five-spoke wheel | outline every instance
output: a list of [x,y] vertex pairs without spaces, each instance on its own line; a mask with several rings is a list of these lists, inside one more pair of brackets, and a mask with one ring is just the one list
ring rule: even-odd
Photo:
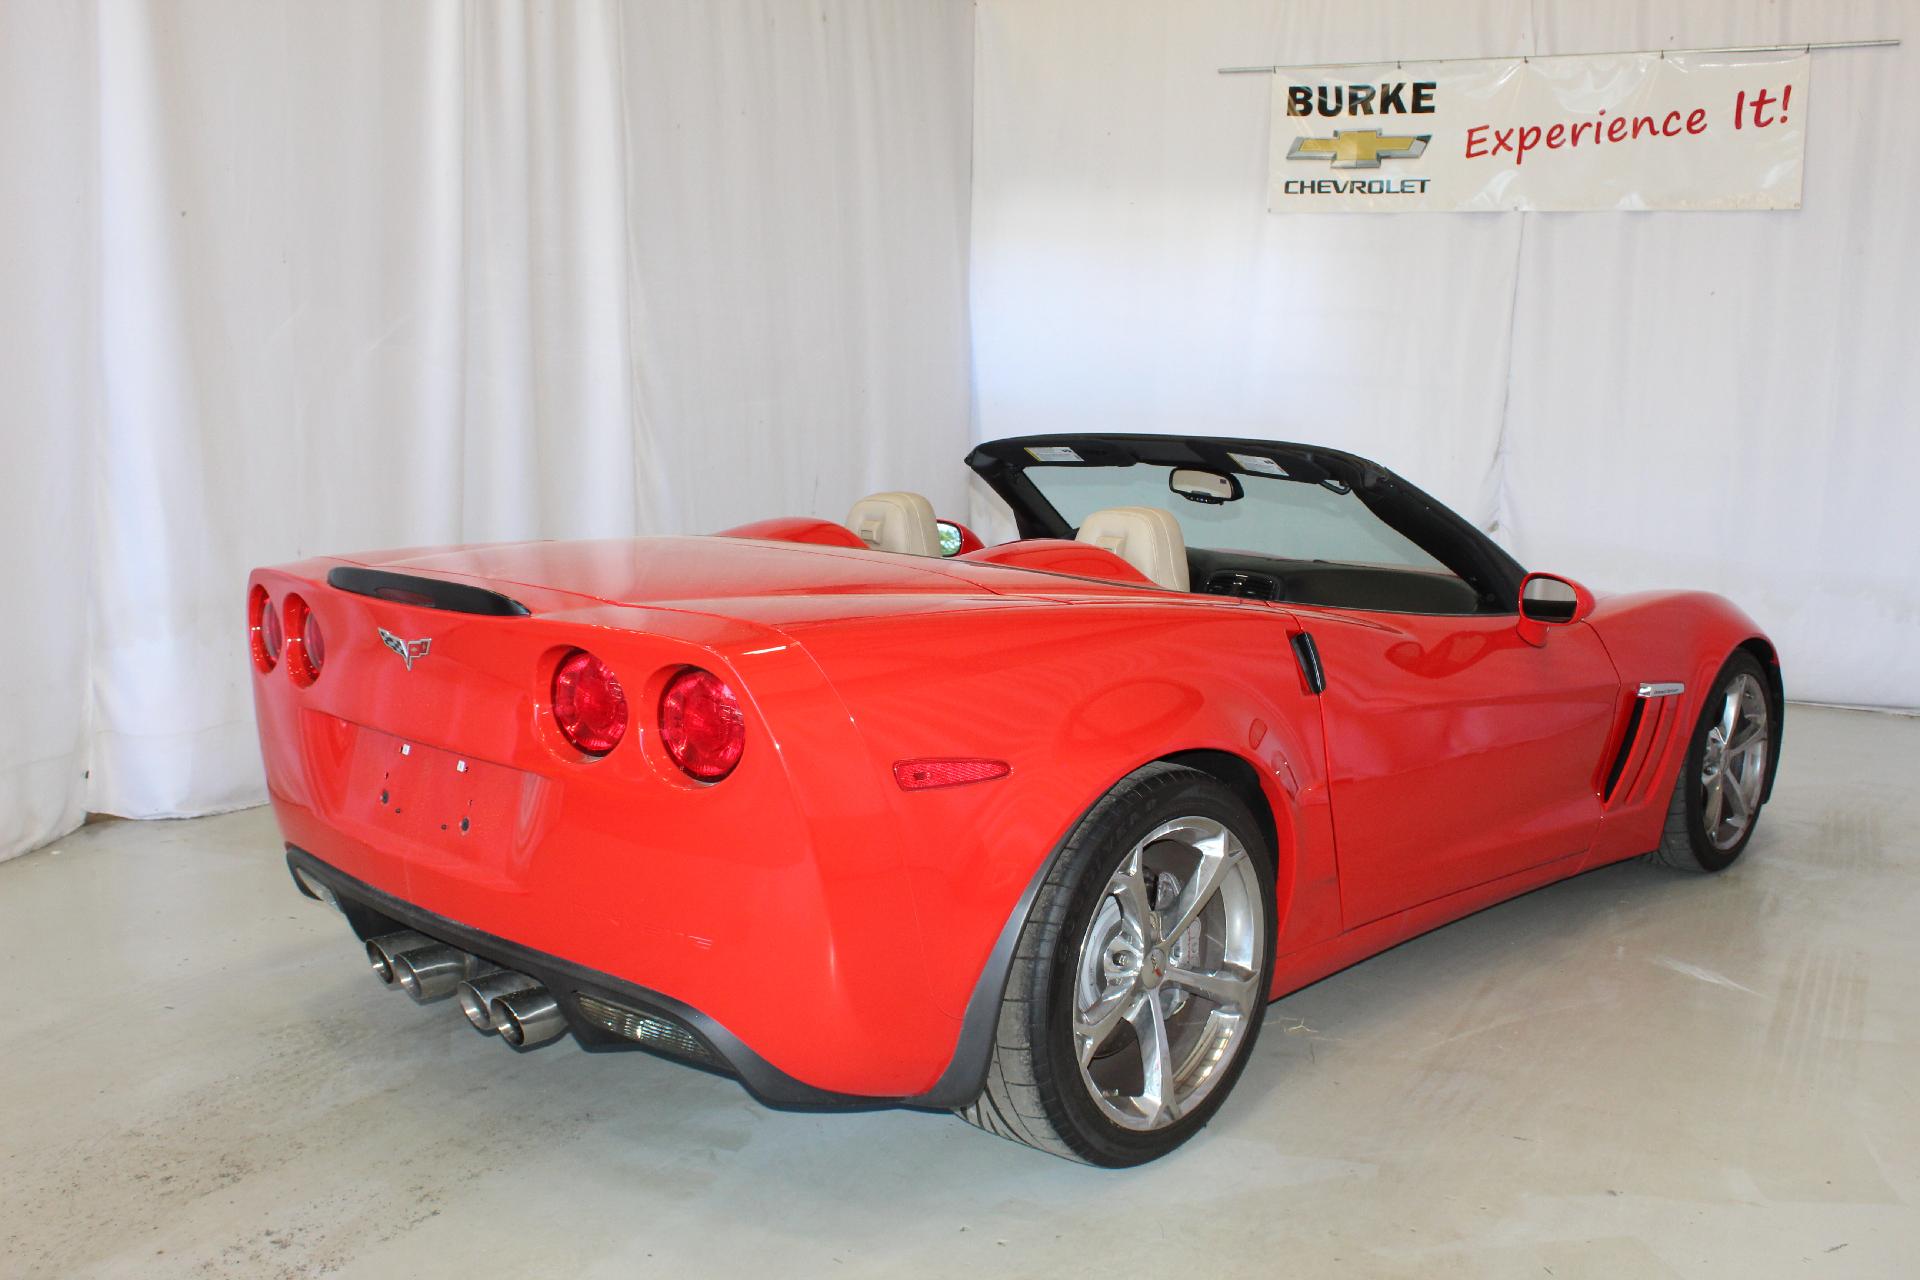
[[1243,844],[1226,825],[1207,816],[1187,815],[1157,825],[1132,847],[1114,873],[1080,943],[1074,999],[1073,1036],[1081,1078],[1105,1115],[1128,1129],[1152,1129],[1171,1124],[1205,1098],[1218,1083],[1240,1040],[1265,1003],[1260,985],[1267,917],[1259,898],[1260,886]]
[[[1722,691],[1716,718],[1707,730],[1699,777],[1702,794],[1702,825],[1707,839],[1719,850],[1731,849],[1744,838],[1760,808],[1766,781],[1769,744],[1767,698],[1758,678],[1742,671]],[[1710,703],[1707,714],[1717,711]]]
[[1706,697],[1673,793],[1661,842],[1651,857],[1666,865],[1683,870],[1718,871],[1732,864],[1751,837],[1768,790],[1780,709],[1770,694],[1763,669],[1753,654],[1741,649],[1727,660]]
[[1274,861],[1267,837],[1245,803],[1219,779],[1191,768],[1161,763],[1130,774],[1081,820],[1055,857],[1022,930],[1005,996],[986,1088],[962,1116],[986,1129],[1072,1159],[1113,1166],[1141,1163],[1169,1151],[1206,1123],[1227,1095],[1257,1035],[1271,983],[1275,914]]

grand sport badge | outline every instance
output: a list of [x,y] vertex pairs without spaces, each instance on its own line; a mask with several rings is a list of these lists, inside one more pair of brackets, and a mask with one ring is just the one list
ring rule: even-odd
[[1304,136],[1295,138],[1287,155],[1288,160],[1328,160],[1332,169],[1365,169],[1380,168],[1382,159],[1419,158],[1431,140],[1431,135],[1386,135],[1377,129],[1335,130],[1331,138]]

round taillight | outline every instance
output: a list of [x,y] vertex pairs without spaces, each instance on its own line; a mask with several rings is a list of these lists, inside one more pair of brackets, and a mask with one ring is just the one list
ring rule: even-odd
[[289,674],[300,687],[310,685],[318,678],[324,658],[324,645],[320,632],[320,624],[308,605],[300,595],[288,595],[285,604],[285,621],[287,665]]
[[250,646],[255,667],[263,673],[272,670],[279,658],[283,637],[281,620],[264,585],[255,585],[249,595],[249,620]]
[[660,739],[671,758],[685,773],[703,782],[718,782],[734,770],[743,753],[745,738],[744,716],[733,692],[717,675],[699,668],[688,667],[673,677],[663,689],[659,707]]
[[554,675],[552,687],[552,712],[565,739],[582,752],[596,756],[606,755],[622,740],[629,721],[628,703],[617,676],[605,662],[585,650],[574,650],[562,660]]
[[309,609],[302,630],[304,657],[316,677],[324,664],[325,654],[324,638],[318,616]]

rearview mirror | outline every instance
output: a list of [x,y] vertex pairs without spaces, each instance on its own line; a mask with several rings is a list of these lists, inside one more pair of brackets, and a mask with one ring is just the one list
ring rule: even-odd
[[1588,590],[1573,580],[1551,574],[1530,573],[1523,579],[1519,595],[1519,630],[1523,639],[1536,646],[1544,645],[1551,627],[1571,625],[1586,618],[1595,607],[1594,598]]
[[1171,491],[1191,501],[1209,505],[1218,505],[1240,498],[1243,492],[1237,479],[1231,474],[1191,468],[1176,468],[1169,474],[1169,487]]

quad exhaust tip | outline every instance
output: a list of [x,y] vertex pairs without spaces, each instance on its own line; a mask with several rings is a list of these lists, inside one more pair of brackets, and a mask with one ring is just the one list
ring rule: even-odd
[[374,975],[384,985],[392,986],[398,981],[393,959],[408,950],[433,945],[432,940],[416,932],[408,930],[384,935],[369,940],[365,945],[366,953]]
[[414,931],[405,930],[369,939],[365,945],[370,967],[383,985],[400,987],[420,1004],[456,994],[465,1017],[479,1032],[499,1034],[504,1041],[518,1049],[529,1049],[560,1037],[569,1027],[558,999],[536,979],[513,971],[488,967],[476,958]]
[[496,998],[490,1006],[491,1019],[503,1040],[518,1049],[529,1049],[557,1038],[567,1030],[566,1019],[557,1000],[547,988],[537,987]]
[[535,979],[509,970],[496,970],[475,976],[459,984],[456,992],[463,1012],[472,1026],[481,1033],[493,1033],[500,1029],[494,1021],[492,1007],[495,1001],[517,993],[538,990],[541,984]]
[[418,1003],[425,1003],[453,994],[469,970],[469,956],[444,944],[430,942],[426,945],[406,950],[391,957],[391,966],[395,982]]
[[297,887],[303,894],[336,910],[344,912],[337,896],[330,886],[316,876],[312,876],[296,865],[290,868]]

